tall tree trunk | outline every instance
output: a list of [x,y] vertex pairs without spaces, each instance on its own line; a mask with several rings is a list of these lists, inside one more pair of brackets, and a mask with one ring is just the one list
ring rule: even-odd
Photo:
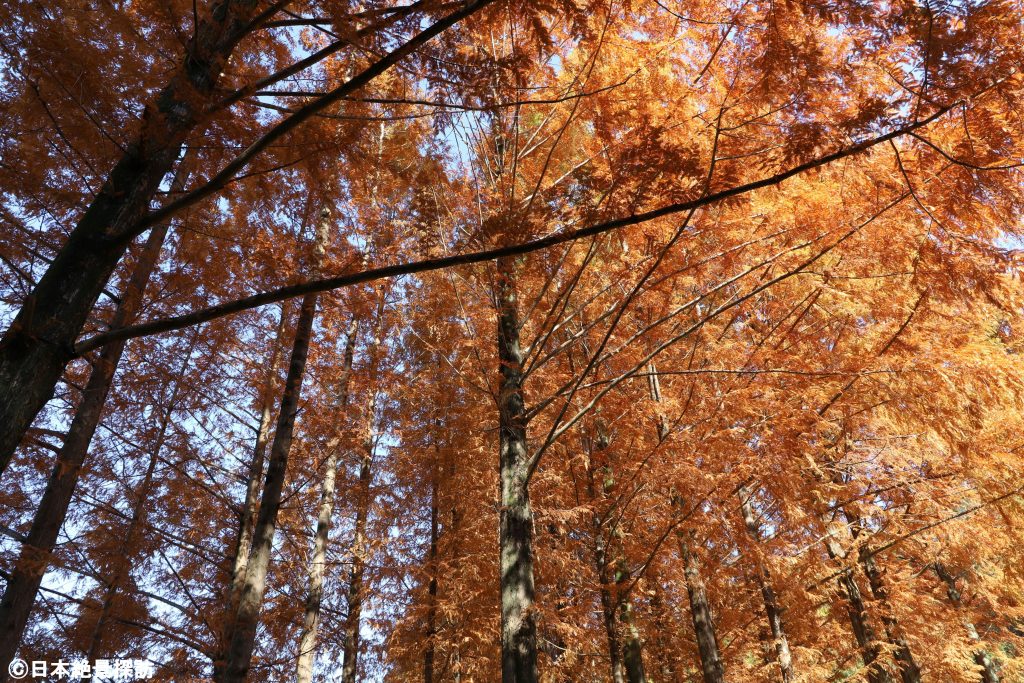
[[[978,648],[973,654],[974,661],[980,668],[980,683],[1000,683],[1000,679],[994,662],[988,653],[983,649]],[[947,594],[954,607],[960,609],[962,605],[962,596],[956,585],[956,579],[942,563],[937,562],[932,566],[937,575],[946,586]],[[972,640],[979,641],[980,637],[974,623],[965,619],[964,623],[969,636]]]
[[[104,406],[126,343],[120,340],[104,347],[97,358],[49,479],[32,524],[0,601],[0,661],[11,661],[20,643],[44,573],[49,564],[58,533],[66,517],[90,444],[101,419]],[[166,222],[152,228],[110,322],[111,327],[119,327],[133,322],[142,303],[145,289],[157,263],[168,229]],[[188,174],[184,159],[178,167],[172,186],[180,190]],[[12,386],[9,391],[0,391],[0,403],[16,394]]]
[[140,132],[117,163],[42,278],[34,288],[0,342],[0,476],[4,472],[27,429],[50,397],[73,353],[73,345],[101,291],[130,244],[160,184],[180,154],[184,140],[200,121],[231,53],[248,28],[258,5],[257,0],[213,0],[209,11],[203,15],[186,47],[185,56],[165,87],[146,107]]
[[[366,528],[370,499],[370,487],[372,476],[373,437],[371,432],[364,446],[365,450],[360,462],[358,486],[358,497],[352,551],[352,564],[346,598],[347,602],[347,610],[344,628],[344,654],[342,672],[342,683],[355,683],[358,679],[358,659],[361,642],[360,631],[361,616],[364,599],[364,580],[366,561],[369,550],[366,535]],[[372,398],[367,420],[372,430],[373,412],[374,408]]]
[[[287,468],[288,460],[316,309],[318,295],[314,293],[303,297],[298,317],[291,355],[268,465],[244,583],[241,593],[236,614],[227,620],[230,625],[223,669],[215,663],[215,677],[222,683],[242,683],[247,677],[254,649],[260,612],[262,605],[276,525]],[[317,272],[324,253],[329,224],[330,213],[325,207],[321,213],[321,219],[317,232],[312,271]]]
[[428,607],[423,660],[424,668],[424,683],[434,683],[435,641],[437,631],[438,558],[439,524],[439,504],[438,500],[439,490],[439,478],[437,450],[435,446],[435,457],[431,473],[430,528],[429,546],[427,559],[428,583]]
[[914,658],[897,619],[888,612],[888,593],[884,585],[882,575],[866,545],[861,545],[859,551],[859,561],[868,580],[873,597],[881,606],[881,620],[885,629],[888,640],[896,647],[895,656],[903,683],[921,683],[921,671]]
[[269,364],[266,368],[263,384],[260,391],[260,419],[255,443],[249,464],[245,495],[238,519],[238,531],[234,549],[230,579],[217,653],[214,657],[214,679],[221,676],[243,589],[260,502],[260,488],[270,436],[270,428],[273,416],[274,394],[274,385],[277,379],[288,315],[288,302],[282,302]]
[[659,671],[658,683],[675,683],[677,679],[672,649],[666,635],[670,630],[670,622],[667,616],[668,607],[664,595],[664,589],[656,566],[650,565],[647,574],[649,582],[653,589],[651,600],[651,610],[655,629],[655,633],[652,644],[655,660],[660,664]]
[[[782,615],[772,584],[771,573],[759,558],[757,562],[758,581],[774,645],[776,660],[780,668],[781,679],[783,683],[793,682],[792,658],[787,636],[785,632]],[[761,539],[759,526],[751,504],[752,492],[748,486],[742,486],[738,492],[743,519],[747,531],[754,543],[760,543]]]
[[[310,683],[315,657],[323,590],[323,581],[326,562],[326,553],[336,494],[336,477],[341,445],[340,425],[339,430],[328,444],[318,512],[318,517],[309,569],[309,582],[300,637],[296,669],[296,683]],[[347,336],[343,360],[343,369],[338,388],[338,409],[341,414],[348,406],[348,386],[352,370],[357,323],[354,317]]]
[[535,597],[532,548],[533,518],[528,489],[529,455],[526,434],[526,416],[523,386],[523,352],[520,345],[520,321],[513,260],[505,258],[498,260],[496,277],[497,337],[500,377],[498,400],[499,422],[500,527],[499,532],[500,564],[502,683],[536,683],[538,679],[537,658],[537,631],[534,604]]
[[229,613],[233,613],[237,606],[243,585],[258,511],[260,486],[263,476],[267,446],[269,442],[272,416],[274,386],[282,353],[282,346],[287,317],[287,306],[282,302],[279,320],[276,330],[275,339],[260,395],[260,419],[257,431],[257,436],[250,462],[245,496],[239,520],[238,536],[235,545],[229,593]]
[[700,657],[704,683],[723,683],[725,679],[723,663],[721,657],[706,588],[701,572],[698,558],[692,549],[693,533],[682,530],[677,533],[679,549],[684,565],[684,573],[691,611],[691,615]]
[[[840,595],[847,604],[847,612],[867,673],[868,683],[893,683],[889,673],[877,663],[881,650],[881,645],[870,622],[862,594],[852,567],[847,567],[837,580]],[[838,541],[833,530],[833,524],[823,517],[826,528],[825,545],[830,557],[835,560],[844,560],[847,554]]]
[[[604,623],[609,647],[611,678],[614,683],[644,683],[646,679],[643,662],[640,638],[634,622],[631,600],[626,591],[630,578],[630,574],[622,545],[621,532],[616,526],[605,533],[604,523],[611,515],[606,511],[604,515],[594,514],[593,521],[595,540],[594,558],[599,580]],[[594,444],[593,459],[600,455],[602,461],[595,467],[593,461],[588,470],[588,482],[589,494],[592,500],[607,499],[615,485],[615,473],[607,454],[609,439],[599,424]]]
[[[683,529],[679,529],[676,534],[679,551],[684,564],[684,575],[690,607],[691,618],[698,647],[704,683],[723,683],[725,679],[724,670],[706,588],[701,572],[699,559],[691,548],[693,539],[692,534]],[[655,364],[650,361],[647,372],[650,398],[657,406],[662,400],[659,376]],[[670,430],[667,418],[660,410],[656,410],[656,425],[659,444],[668,438]],[[680,496],[673,496],[672,505],[682,516],[683,501]]]
[[359,671],[358,662],[361,641],[360,627],[364,595],[365,568],[369,553],[366,530],[371,502],[372,467],[375,448],[375,435],[379,364],[378,351],[380,346],[387,292],[379,286],[377,292],[378,299],[374,334],[367,348],[368,366],[372,375],[367,403],[364,407],[362,431],[362,455],[360,461],[352,551],[352,561],[346,598],[347,610],[344,628],[342,683],[357,683]]
[[[148,499],[152,491],[154,473],[163,447],[180,391],[181,383],[180,379],[174,383],[164,412],[161,418],[156,439],[150,451],[150,459],[142,481],[137,491],[128,526],[124,534],[124,547],[126,553],[131,553],[143,525]],[[104,592],[104,600],[94,628],[86,658],[89,661],[95,661],[101,654],[103,633],[112,612],[114,600],[129,576],[132,558],[127,554],[116,558],[113,572]],[[186,370],[191,361],[192,354],[199,337],[197,329],[193,334],[190,344],[178,374],[179,378]]]

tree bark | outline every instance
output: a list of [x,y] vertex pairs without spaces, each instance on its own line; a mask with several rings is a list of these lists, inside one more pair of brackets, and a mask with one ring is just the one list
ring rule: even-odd
[[[282,303],[274,343],[260,395],[260,420],[257,431],[257,436],[250,462],[245,496],[239,520],[239,527],[234,552],[226,615],[229,620],[234,618],[245,582],[245,575],[251,549],[259,504],[259,496],[272,418],[273,391],[282,352],[282,347],[288,312],[287,305]],[[223,629],[221,650],[225,650],[227,643],[226,638],[231,629],[230,621],[226,621]]]
[[500,562],[502,683],[537,683],[537,631],[534,607],[535,596],[532,553],[533,517],[528,488],[529,454],[526,433],[525,401],[523,387],[523,352],[520,345],[519,308],[515,284],[514,263],[508,259],[499,259],[497,263],[496,287],[498,356],[500,365],[500,377],[498,398],[499,429],[500,525],[499,534]]
[[[30,529],[0,601],[0,661],[11,661],[20,643],[44,574],[51,561],[51,554],[61,527],[66,517],[90,444],[101,419],[104,406],[126,343],[115,342],[103,348],[96,360],[72,422],[65,437]],[[167,222],[152,228],[109,324],[114,328],[132,323],[141,305],[145,289],[154,270],[168,230]],[[172,186],[178,189],[182,187],[188,174],[183,161],[178,167]],[[15,397],[10,391],[6,397]],[[0,396],[0,403],[7,399]]]
[[[604,522],[610,515],[607,511],[604,516],[595,513],[593,520],[595,539],[594,558],[599,581],[604,622],[609,648],[611,678],[614,683],[645,683],[646,679],[640,637],[635,625],[631,601],[626,591],[631,576],[621,543],[621,532],[617,527],[605,533]],[[589,494],[592,500],[607,499],[615,485],[615,476],[613,467],[607,456],[609,440],[599,425],[591,459],[601,457],[602,461],[595,467],[593,461],[588,469]]]
[[372,433],[374,402],[371,398],[367,413],[368,429],[369,433],[364,445],[365,450],[360,462],[358,486],[358,498],[352,550],[352,565],[347,593],[347,612],[344,627],[344,652],[342,672],[342,683],[355,683],[358,679],[358,659],[361,642],[360,631],[361,616],[364,599],[364,579],[367,556],[369,552],[366,535],[366,528],[370,499],[370,487],[372,476],[373,437]]
[[[1000,678],[994,662],[989,654],[983,649],[978,648],[973,654],[973,659],[980,669],[980,677],[981,683],[1000,683]],[[938,577],[945,583],[948,597],[955,608],[960,609],[962,605],[962,596],[956,585],[956,579],[941,562],[937,562],[932,566]],[[981,639],[973,622],[966,619],[964,623],[971,639],[977,641]]]
[[[315,655],[323,592],[323,581],[326,562],[326,553],[336,494],[336,477],[341,445],[340,425],[338,431],[328,444],[318,512],[318,519],[310,561],[308,590],[305,605],[296,666],[296,683],[307,683],[311,681]],[[348,331],[343,359],[343,369],[338,388],[338,412],[344,411],[348,404],[348,386],[351,376],[357,328],[357,321],[354,317]]]
[[427,619],[423,660],[424,668],[424,683],[434,683],[435,641],[437,630],[438,559],[439,523],[439,477],[437,452],[435,447],[435,458],[431,473],[430,522],[430,534],[427,560],[428,582],[428,600]]
[[684,572],[691,611],[691,615],[700,657],[704,683],[723,683],[725,679],[723,663],[721,657],[706,588],[700,569],[699,559],[692,550],[693,537],[691,532],[681,531],[676,534],[680,553],[683,559]]
[[670,623],[667,613],[668,608],[664,596],[664,589],[656,565],[651,565],[647,571],[648,580],[654,589],[651,599],[651,610],[655,629],[655,633],[649,652],[653,651],[653,658],[658,663],[659,673],[658,683],[675,683],[678,679],[671,645],[666,636],[671,630]]
[[888,594],[883,582],[882,575],[869,551],[868,547],[864,545],[859,548],[859,561],[868,580],[873,598],[882,605],[881,620],[885,629],[888,640],[896,647],[895,656],[903,683],[921,683],[921,670],[914,658],[897,619],[887,612]]
[[[771,573],[759,558],[757,563],[758,581],[772,636],[777,662],[779,666],[782,683],[791,683],[794,678],[791,653],[782,617],[782,611],[779,606],[772,584]],[[755,543],[760,543],[761,539],[759,526],[750,501],[752,492],[748,486],[742,486],[739,492],[741,510],[747,532]]]
[[360,461],[352,552],[352,564],[346,597],[347,611],[344,628],[342,683],[357,683],[359,671],[358,662],[361,643],[360,627],[364,594],[365,567],[370,550],[367,542],[366,529],[371,501],[372,466],[375,448],[376,404],[379,386],[376,375],[379,371],[378,351],[380,346],[386,298],[384,288],[378,287],[377,311],[374,334],[367,349],[368,365],[374,376],[370,382],[370,391],[363,415],[362,438],[362,456]]
[[[150,459],[142,481],[138,489],[128,528],[125,532],[123,545],[126,554],[116,559],[114,570],[106,588],[100,614],[97,619],[86,657],[88,661],[95,661],[101,654],[103,632],[112,612],[114,600],[128,578],[131,570],[131,557],[127,554],[133,552],[137,538],[143,525],[148,499],[152,491],[154,474],[180,391],[181,383],[180,379],[175,382],[159,425],[156,441],[150,450]],[[197,332],[192,334],[192,339],[179,372],[179,378],[186,370],[190,362],[198,336]]]
[[[691,551],[692,535],[682,528],[675,532],[680,554],[684,564],[684,576],[689,600],[691,617],[699,653],[703,678],[706,683],[723,683],[725,679],[723,662],[721,657],[706,588],[700,569],[699,558]],[[659,376],[655,364],[651,361],[648,365],[648,374],[649,396],[657,406],[662,399]],[[660,410],[656,410],[656,426],[659,443],[663,443],[670,435],[670,428],[667,418]],[[672,506],[682,514],[682,498],[673,495]]]
[[[223,669],[215,666],[215,677],[222,683],[242,683],[246,680],[255,646],[256,633],[265,589],[277,519],[279,511],[298,406],[305,369],[318,295],[310,294],[302,298],[290,360],[268,464],[249,560],[236,614],[227,621],[230,625]],[[329,224],[330,212],[324,207],[316,239],[313,270],[317,272],[324,253]]]
[[98,297],[138,230],[158,187],[178,157],[187,135],[198,125],[228,59],[250,23],[258,4],[255,0],[214,0],[210,10],[198,23],[186,48],[186,55],[165,88],[146,106],[140,133],[129,146],[22,307],[0,342],[0,461],[0,476],[6,469],[25,432],[51,395],[73,353],[74,343]]
[[[868,683],[893,683],[889,672],[876,663],[881,653],[881,645],[869,620],[868,613],[855,575],[852,567],[847,567],[837,580],[840,596],[847,602],[847,612],[855,638],[867,671]],[[825,545],[830,557],[835,560],[843,560],[846,556],[846,552],[839,543],[832,530],[832,525],[827,518],[823,518],[826,528]]]

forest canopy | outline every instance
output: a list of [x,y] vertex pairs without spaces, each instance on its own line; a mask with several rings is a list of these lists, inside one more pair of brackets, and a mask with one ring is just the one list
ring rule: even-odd
[[7,0],[0,16],[0,679],[526,683],[992,683],[1024,681],[1024,286],[1024,4],[1019,0],[622,0]]

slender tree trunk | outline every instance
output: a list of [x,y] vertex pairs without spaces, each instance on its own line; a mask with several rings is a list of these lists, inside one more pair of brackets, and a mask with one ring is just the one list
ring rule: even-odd
[[[72,422],[66,435],[30,529],[0,601],[0,661],[10,661],[17,651],[44,573],[51,560],[51,555],[60,529],[66,517],[91,442],[102,416],[103,408],[126,343],[121,340],[104,347],[96,360]],[[167,223],[162,223],[151,230],[110,322],[111,327],[120,327],[133,321],[141,305],[145,289],[156,265],[168,228]],[[172,186],[181,189],[188,174],[183,161],[179,166]],[[6,672],[0,667],[0,678],[6,677]],[[0,395],[0,402],[7,399]],[[10,397],[11,393],[0,391]]]
[[651,600],[651,608],[655,631],[652,645],[655,659],[659,664],[659,678],[656,679],[658,683],[676,683],[677,677],[670,645],[665,636],[670,630],[670,623],[666,616],[667,606],[664,597],[664,588],[662,584],[656,567],[652,565],[647,572],[649,582],[653,589]]
[[881,620],[885,629],[888,640],[896,647],[895,656],[903,683],[921,683],[921,671],[914,658],[897,619],[888,612],[888,593],[884,585],[882,575],[872,557],[867,546],[861,546],[859,550],[859,561],[868,580],[873,598],[881,604]]
[[[366,528],[370,499],[370,487],[372,476],[373,437],[371,432],[364,446],[366,450],[361,459],[359,471],[358,492],[358,505],[356,514],[352,552],[352,565],[347,593],[347,612],[344,627],[344,654],[342,672],[342,683],[355,683],[358,679],[358,658],[361,644],[360,629],[362,609],[364,598],[364,579],[367,556],[369,552],[366,535]],[[371,399],[367,420],[372,427],[374,405]]]
[[[1000,678],[994,662],[988,653],[983,649],[978,648],[973,654],[973,659],[980,669],[980,683],[1000,683]],[[947,594],[951,602],[956,609],[960,609],[962,605],[962,596],[956,585],[956,579],[942,563],[937,562],[932,566],[937,575],[946,586]],[[980,637],[974,623],[965,619],[964,623],[970,638],[975,641],[979,641]]]
[[526,436],[526,419],[523,386],[523,354],[520,344],[519,308],[515,285],[514,264],[510,259],[498,259],[496,285],[498,355],[501,375],[498,398],[499,422],[500,527],[499,532],[500,562],[502,675],[502,683],[537,683],[537,632],[534,605],[535,596],[532,553],[533,517],[528,488],[529,453]]
[[693,624],[700,657],[704,683],[721,683],[725,682],[724,667],[721,657],[706,588],[701,572],[698,558],[692,550],[693,537],[691,532],[681,531],[677,533],[679,550],[684,562],[684,571]]
[[[310,683],[315,657],[323,590],[323,581],[326,562],[326,554],[336,494],[336,477],[341,445],[340,432],[332,438],[327,449],[328,454],[324,467],[324,478],[322,482],[317,524],[310,561],[308,590],[304,608],[303,624],[300,635],[296,671],[296,683]],[[352,370],[357,323],[354,318],[348,332],[344,354],[342,376],[339,383],[339,394],[338,398],[339,412],[344,411],[348,404],[348,386]]]
[[[602,528],[599,515],[594,514],[594,527],[595,541],[594,556],[600,589],[602,613],[608,648],[611,679],[613,683],[624,683],[625,679],[617,627],[615,621],[616,610],[613,596],[609,587],[611,580],[608,570],[609,563],[605,535]],[[589,471],[592,499],[596,499],[596,491],[593,483],[594,473]]]
[[[631,600],[626,591],[631,576],[621,543],[621,533],[617,527],[605,534],[604,523],[608,516],[603,517],[595,513],[593,520],[595,539],[595,562],[601,589],[601,598],[605,629],[609,646],[611,676],[613,683],[642,683],[646,681],[640,638],[634,622]],[[594,443],[593,459],[601,455],[602,462],[595,468],[592,464],[588,471],[589,494],[592,500],[607,499],[615,484],[615,474],[611,462],[607,459],[608,438],[599,427]],[[615,558],[610,558],[609,549]]]
[[342,676],[342,683],[357,683],[359,672],[358,660],[361,643],[360,627],[364,594],[365,567],[370,551],[366,535],[366,529],[371,501],[372,466],[375,448],[376,402],[379,388],[376,376],[379,371],[378,351],[380,346],[386,298],[384,288],[377,288],[378,295],[375,331],[367,349],[368,365],[374,376],[370,383],[370,391],[363,415],[362,438],[362,456],[360,461],[352,553],[352,564],[346,597],[347,611],[344,627],[344,638]]
[[236,540],[229,593],[229,614],[236,609],[243,585],[258,511],[260,486],[263,476],[267,447],[270,437],[270,428],[272,420],[273,391],[282,352],[282,345],[287,317],[287,306],[282,304],[269,364],[267,368],[260,396],[260,420],[258,425],[257,436],[250,463],[245,496],[240,516],[238,535]]
[[146,108],[138,137],[129,145],[58,254],[26,300],[0,342],[0,473],[5,471],[26,430],[49,399],[73,353],[73,345],[101,291],[130,244],[160,184],[180,154],[185,137],[200,123],[204,109],[210,100],[226,62],[249,25],[258,5],[257,0],[215,0],[199,22],[186,48],[186,55],[166,86]]
[[[289,454],[305,369],[318,295],[314,293],[303,297],[296,328],[292,351],[266,474],[246,575],[236,614],[230,624],[224,668],[215,670],[215,675],[221,683],[241,683],[246,680],[255,646],[256,634],[265,589],[277,519],[286,475]],[[325,249],[330,213],[324,207],[316,239],[313,272],[317,271]]]
[[[699,559],[692,550],[692,535],[682,528],[675,532],[680,554],[684,564],[684,576],[689,600],[691,617],[701,662],[701,669],[705,683],[723,683],[725,679],[724,670],[706,588],[701,572]],[[656,405],[662,400],[659,376],[655,365],[652,361],[648,366],[649,396]],[[656,424],[659,443],[663,442],[668,438],[670,431],[668,420],[661,410],[656,410]],[[674,496],[671,505],[682,514],[683,503],[680,497]]]
[[438,512],[439,477],[437,455],[435,447],[435,457],[431,474],[430,533],[427,567],[429,577],[428,584],[428,605],[424,652],[424,683],[434,683],[435,641],[437,630],[438,557],[439,523]]
[[238,520],[238,531],[232,559],[231,578],[228,586],[227,599],[223,622],[220,628],[220,642],[214,660],[214,678],[218,680],[223,673],[226,655],[238,610],[245,579],[260,502],[260,488],[270,436],[270,428],[273,415],[274,387],[283,350],[283,343],[288,315],[287,302],[282,302],[271,355],[260,394],[260,419],[257,429],[257,437],[249,464],[245,496]]
[[[792,658],[787,636],[785,632],[782,615],[772,584],[770,572],[759,558],[757,564],[758,580],[774,645],[776,660],[780,668],[781,679],[783,683],[793,682]],[[742,486],[739,492],[741,510],[747,532],[755,543],[760,543],[761,539],[759,526],[751,504],[752,491],[746,486]]]
[[[840,596],[847,602],[847,612],[855,638],[867,671],[868,683],[892,683],[892,678],[886,670],[876,663],[881,653],[881,645],[870,622],[867,611],[853,568],[847,568],[837,580]],[[825,542],[829,556],[833,559],[845,560],[846,554],[832,531],[832,525],[827,519],[823,518],[827,528]]]
[[[181,388],[181,379],[175,382],[159,425],[156,441],[150,452],[150,459],[142,481],[138,489],[127,529],[124,535],[124,547],[127,553],[131,553],[143,525],[148,499],[152,491],[154,474]],[[114,570],[105,590],[103,603],[93,631],[86,659],[94,662],[100,656],[104,630],[112,612],[114,600],[128,578],[131,570],[131,559],[127,554],[116,559]],[[199,337],[197,329],[193,334],[190,344],[179,372],[179,378],[186,370],[191,361],[192,354]]]
[[[920,683],[921,679],[920,669],[915,660],[903,635],[897,619],[888,612],[888,595],[882,581],[882,577],[866,544],[858,548],[858,562],[866,578],[873,598],[881,607],[879,614],[887,640],[895,647],[894,658],[898,666],[901,680],[905,683]],[[850,527],[852,538],[856,540],[863,527],[859,516],[842,507],[841,511]],[[838,470],[832,467],[831,478],[833,484],[840,486],[845,483]]]

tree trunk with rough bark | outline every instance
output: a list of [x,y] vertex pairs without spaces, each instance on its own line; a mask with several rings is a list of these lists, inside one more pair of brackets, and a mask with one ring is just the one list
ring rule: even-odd
[[253,531],[258,510],[260,486],[262,479],[272,419],[273,391],[282,352],[282,346],[287,317],[287,306],[282,304],[273,347],[261,392],[260,420],[257,431],[257,436],[250,462],[245,496],[240,516],[238,535],[235,546],[228,603],[228,614],[234,614],[244,583],[246,569],[251,549]]
[[[0,661],[10,661],[17,651],[61,526],[66,518],[89,447],[102,416],[104,406],[126,343],[121,340],[104,347],[97,358],[35,515],[30,529],[0,601]],[[166,221],[152,228],[110,322],[112,328],[132,323],[142,303],[145,289],[158,261],[168,228]],[[178,166],[172,186],[179,189],[183,186],[188,173],[184,160]]]
[[903,683],[921,683],[921,670],[914,658],[897,619],[888,612],[888,594],[883,582],[882,574],[870,553],[869,549],[866,545],[859,548],[859,560],[868,582],[873,598],[881,605],[881,618],[888,640],[896,647],[895,656]]
[[204,13],[186,47],[186,55],[163,90],[146,106],[139,135],[126,149],[63,246],[33,290],[0,341],[0,457],[1,476],[27,430],[51,395],[73,354],[73,346],[105,284],[139,231],[138,227],[160,185],[178,157],[186,137],[202,121],[204,110],[216,92],[217,82],[238,41],[245,35],[258,6],[257,0],[214,0],[208,13]]
[[[359,676],[359,655],[361,644],[360,624],[365,596],[365,570],[370,551],[366,533],[366,529],[371,503],[372,468],[376,445],[375,436],[378,381],[375,376],[370,383],[370,392],[363,413],[362,438],[362,454],[360,460],[353,542],[351,547],[352,561],[346,598],[347,612],[344,627],[344,637],[342,675],[342,683],[356,683]],[[382,288],[378,288],[376,320],[373,336],[367,348],[368,365],[372,374],[378,373],[378,358],[386,299],[386,294]]]
[[677,534],[677,539],[684,566],[684,572],[691,611],[691,615],[700,657],[704,683],[721,683],[725,681],[724,666],[721,656],[706,587],[701,572],[699,560],[692,548],[694,539],[692,533],[680,530]]
[[[609,650],[611,678],[614,683],[642,683],[646,681],[640,637],[634,622],[631,599],[625,590],[629,583],[630,574],[621,543],[621,532],[616,526],[606,533],[604,525],[611,516],[607,510],[604,515],[594,514],[593,521],[595,540],[594,559],[600,585],[602,609]],[[607,456],[608,437],[599,426],[595,440],[591,464],[588,470],[588,487],[591,500],[607,499],[615,485],[614,470]],[[595,466],[593,460],[599,457],[603,460]]]
[[[758,581],[774,645],[776,661],[780,668],[781,682],[792,683],[794,676],[792,666],[792,657],[782,617],[782,611],[778,603],[772,584],[771,573],[759,558],[757,563]],[[751,502],[752,492],[748,486],[742,486],[738,493],[740,500],[741,510],[747,532],[755,543],[761,543],[760,529]]]
[[[287,469],[288,460],[318,298],[318,294],[308,294],[302,300],[290,360],[268,464],[249,560],[236,614],[227,620],[230,626],[226,639],[227,645],[223,665],[215,663],[215,678],[221,683],[243,683],[247,677],[255,644],[260,612],[262,605],[276,525]],[[325,250],[330,212],[324,207],[317,232],[312,271],[317,272]]]
[[[309,579],[296,665],[296,683],[307,683],[311,681],[315,658],[323,591],[323,582],[326,563],[326,554],[336,494],[336,479],[341,440],[340,433],[334,436],[328,444],[318,512],[318,517],[309,569]],[[343,359],[343,369],[338,390],[338,410],[343,412],[348,404],[348,386],[352,370],[357,326],[357,321],[354,317],[348,331]]]
[[[692,551],[692,535],[682,528],[675,532],[680,554],[684,564],[684,574],[690,606],[691,618],[698,647],[704,683],[723,683],[725,679],[724,674],[724,665],[721,657],[706,588],[701,572],[699,559]],[[647,372],[650,398],[657,406],[662,400],[659,376],[655,363],[649,362]],[[667,418],[661,411],[656,410],[656,424],[659,443],[663,443],[670,435],[670,428]],[[681,516],[683,504],[681,497],[675,496],[671,502]]]
[[499,532],[500,567],[502,683],[538,683],[537,636],[532,546],[533,534],[533,517],[528,488],[529,463],[530,455],[527,442],[525,401],[523,387],[523,353],[520,343],[519,307],[515,283],[514,263],[509,259],[498,259],[496,280],[497,332],[500,379],[498,399],[499,423],[500,527]]
[[[852,567],[847,567],[837,580],[840,595],[847,604],[847,611],[853,632],[865,666],[868,670],[867,679],[869,683],[893,683],[889,672],[876,663],[881,653],[881,645],[870,622],[862,594]],[[825,544],[829,555],[833,560],[844,560],[847,554],[836,538],[832,524],[827,518],[823,518],[826,528]]]
[[424,666],[424,683],[433,683],[434,679],[435,649],[435,640],[437,632],[438,559],[439,525],[439,477],[436,447],[435,448],[435,460],[431,472],[430,529],[429,546],[427,559],[428,585],[428,596],[427,619],[423,660]]
[[346,598],[347,612],[344,627],[344,640],[342,678],[342,683],[355,683],[358,679],[358,658],[361,644],[360,627],[364,595],[364,581],[367,547],[366,530],[369,490],[372,473],[370,457],[364,455],[361,460],[359,472],[359,495],[361,499],[357,510],[352,550],[353,555]]

